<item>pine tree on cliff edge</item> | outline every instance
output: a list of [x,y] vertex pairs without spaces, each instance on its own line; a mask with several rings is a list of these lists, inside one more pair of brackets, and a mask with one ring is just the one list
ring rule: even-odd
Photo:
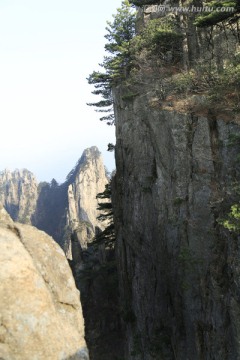
[[128,0],[124,0],[122,3],[121,8],[118,8],[116,15],[113,15],[113,22],[107,22],[107,28],[106,26],[107,33],[104,37],[109,41],[105,46],[105,50],[108,54],[104,59],[102,64],[98,64],[104,69],[104,72],[94,71],[89,76],[87,80],[89,84],[94,85],[95,89],[92,93],[95,95],[101,95],[103,100],[93,103],[88,103],[88,105],[96,107],[96,111],[106,113],[108,114],[100,118],[101,121],[107,121],[108,126],[114,124],[113,104],[112,93],[112,87],[118,83],[122,79],[124,79],[130,70],[131,66],[130,42],[135,33],[135,15]]

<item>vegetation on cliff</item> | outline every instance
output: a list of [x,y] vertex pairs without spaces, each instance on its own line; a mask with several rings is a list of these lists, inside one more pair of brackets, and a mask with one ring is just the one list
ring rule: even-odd
[[120,319],[119,290],[116,260],[115,257],[115,233],[113,221],[113,212],[111,198],[111,184],[107,184],[103,192],[97,195],[98,205],[97,210],[101,211],[97,219],[107,224],[105,230],[101,231],[97,233],[93,242],[88,245],[88,249],[82,251],[82,262],[80,267],[75,276],[77,284],[81,292],[81,298],[83,307],[83,311],[86,321],[86,337],[90,351],[90,355],[92,359],[101,359],[105,360],[112,359],[122,359],[123,355],[122,337],[123,337]]
[[[240,61],[239,44],[240,40],[239,33],[239,6],[237,1],[209,1],[203,5],[207,11],[191,12],[182,14],[172,10],[167,11],[163,15],[157,12],[137,28],[139,32],[135,33],[136,16],[128,1],[123,1],[122,6],[114,17],[114,21],[108,23],[105,49],[109,56],[105,56],[102,66],[105,72],[93,72],[88,79],[89,84],[93,84],[95,88],[93,94],[102,96],[102,100],[90,104],[98,111],[108,113],[100,119],[106,120],[108,124],[114,124],[112,89],[121,83],[126,89],[123,100],[131,100],[138,93],[143,79],[150,76],[156,79],[161,88],[159,92],[160,100],[168,102],[173,100],[180,101],[187,99],[184,111],[190,111],[192,107],[192,95],[204,95],[204,103],[201,108],[220,111],[226,109],[239,113]],[[141,6],[157,4],[157,1],[131,1],[133,5]],[[190,8],[195,5],[191,1],[186,7]],[[224,48],[221,42],[227,43]],[[191,39],[188,35],[191,31]],[[199,8],[204,4],[200,3]],[[203,53],[208,55],[203,57]]]
[[[105,50],[108,54],[101,65],[105,69],[103,73],[94,71],[88,78],[88,82],[96,87],[92,94],[103,96],[99,102],[88,104],[95,107],[101,112],[107,111],[108,115],[100,118],[110,124],[114,124],[112,89],[120,84],[124,84],[125,92],[121,100],[127,101],[132,100],[139,90],[139,86],[148,78],[153,78],[158,87],[157,95],[149,106],[160,107],[170,104],[173,108],[175,103],[184,104],[183,112],[215,113],[227,115],[229,113],[238,115],[240,111],[240,99],[239,95],[240,83],[240,43],[239,26],[240,6],[238,0],[214,1],[200,2],[197,8],[204,7],[204,11],[189,12],[182,15],[176,11],[168,11],[163,14],[157,13],[142,23],[135,34],[136,15],[131,8],[131,4],[140,7],[159,4],[157,0],[125,0],[115,16],[113,22],[108,22]],[[222,225],[231,230],[238,230],[239,214],[239,206],[234,204]],[[190,0],[185,7],[197,6],[194,2]],[[113,224],[105,230],[107,236],[110,229],[110,239]],[[104,242],[105,233],[102,233],[98,240]],[[189,38],[189,30],[191,30],[192,39]],[[108,203],[100,206],[111,206]],[[142,20],[145,15],[142,11]]]
[[105,188],[104,192],[98,194],[97,197],[98,201],[99,201],[97,210],[101,212],[99,216],[98,215],[98,220],[106,223],[107,221],[107,225],[106,227],[103,231],[96,235],[95,241],[94,243],[99,245],[100,244],[104,244],[106,248],[107,247],[114,248],[115,240],[115,234],[113,218],[113,208],[111,200],[111,183],[110,183],[105,186]]
[[101,95],[102,100],[94,103],[88,103],[88,105],[96,107],[96,111],[107,113],[108,114],[99,119],[102,120],[107,121],[108,126],[114,124],[112,88],[116,84],[129,73],[131,66],[131,61],[130,42],[135,33],[135,15],[132,10],[128,0],[123,0],[121,8],[117,9],[117,13],[113,17],[113,22],[107,22],[107,28],[106,26],[107,33],[104,37],[109,41],[105,46],[105,50],[108,55],[104,57],[103,63],[99,65],[105,70],[103,72],[95,71],[89,75],[88,80],[87,78],[89,84],[94,85],[95,89],[92,93],[95,95]]
[[[205,11],[203,15],[198,15],[195,22],[195,25],[201,27],[209,26],[213,26],[218,24],[221,22],[225,22],[229,24],[233,24],[233,23],[238,21],[239,19],[240,12],[240,8],[237,0],[223,1],[212,1],[212,0],[204,3],[204,7],[207,8],[211,9],[211,11]],[[221,11],[218,11],[218,8],[221,8]],[[226,11],[222,10],[226,9]]]
[[[219,358],[233,346],[226,340],[226,347],[218,343],[214,334],[219,328],[215,328],[214,321],[209,323],[209,315],[216,316],[208,307],[209,300],[220,303],[217,318],[229,319],[229,315],[222,314],[232,290],[230,284],[235,266],[234,262],[238,257],[238,248],[231,233],[223,228],[239,233],[240,206],[231,191],[231,184],[239,175],[239,169],[234,168],[235,163],[226,144],[228,131],[234,131],[233,118],[239,114],[240,65],[239,46],[239,27],[237,3],[233,2],[234,11],[227,14],[223,11],[220,17],[215,10],[209,14],[166,12],[164,16],[151,9],[140,11],[137,24],[137,33],[129,40],[126,64],[114,62],[116,67],[105,68],[103,75],[96,73],[89,82],[97,86],[95,95],[103,95],[112,102],[92,104],[102,109],[103,105],[113,105],[112,88],[116,97],[116,106],[118,117],[116,154],[118,166],[115,185],[115,223],[117,241],[119,274],[118,279],[112,278],[115,287],[119,280],[121,296],[121,319],[126,333],[128,358],[173,358],[185,353],[194,354],[199,352],[199,357],[213,356],[208,344],[215,344],[214,352],[221,347]],[[88,280],[95,284],[101,273],[107,282],[115,272],[115,261],[114,257],[94,262],[88,270]],[[197,329],[193,340],[194,347],[178,345],[189,336],[184,332],[191,327]],[[96,249],[103,255],[107,242],[103,232]],[[146,0],[133,0],[134,4],[138,6],[160,3]],[[197,309],[190,315],[186,310],[191,303]],[[107,203],[101,207],[111,212],[111,205]],[[208,2],[209,6],[218,6],[217,2]],[[108,92],[102,93],[103,85],[107,87]],[[203,307],[207,318],[202,319]],[[195,349],[196,341],[200,344],[199,349]],[[224,6],[230,6],[230,2],[224,2]],[[208,336],[215,340],[206,340]]]

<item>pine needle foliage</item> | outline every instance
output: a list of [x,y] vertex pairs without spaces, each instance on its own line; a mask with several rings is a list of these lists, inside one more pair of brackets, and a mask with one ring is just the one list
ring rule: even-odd
[[95,239],[94,244],[98,245],[101,244],[105,244],[105,246],[112,248],[114,248],[115,238],[115,234],[113,218],[113,209],[111,199],[111,183],[110,183],[105,186],[105,190],[97,195],[97,199],[99,200],[97,210],[99,210],[101,214],[97,217],[99,221],[107,221],[108,223],[107,227],[101,232],[97,235]]
[[135,34],[135,22],[136,16],[132,9],[128,0],[123,0],[120,8],[118,8],[116,15],[113,15],[113,22],[108,21],[106,29],[107,32],[105,36],[108,42],[105,46],[105,50],[107,54],[100,65],[103,68],[104,72],[96,71],[92,72],[87,79],[90,85],[94,85],[95,89],[92,93],[95,95],[101,95],[102,100],[92,103],[88,103],[89,106],[94,106],[97,112],[103,112],[107,114],[100,118],[101,121],[106,121],[108,125],[114,124],[112,88],[124,79],[125,79],[131,68],[132,62],[130,50],[130,44],[131,40]]
[[[197,17],[195,21],[195,25],[199,27],[207,27],[216,25],[221,22],[232,23],[234,23],[238,21],[240,16],[240,7],[239,0],[227,0],[223,1],[208,1],[204,3],[204,7],[209,9],[212,11],[206,12],[198,16]],[[226,9],[224,12],[224,8]],[[232,9],[231,11],[229,10]]]

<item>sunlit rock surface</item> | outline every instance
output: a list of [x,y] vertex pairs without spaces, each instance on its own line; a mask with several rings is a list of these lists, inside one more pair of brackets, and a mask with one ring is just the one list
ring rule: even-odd
[[88,354],[84,337],[84,324],[79,296],[79,292],[76,288],[69,265],[63,252],[53,239],[43,232],[29,225],[15,224],[1,206],[0,215],[0,333],[0,358],[4,360],[23,360],[30,359],[43,360],[47,359],[56,360],[78,359],[87,360]]

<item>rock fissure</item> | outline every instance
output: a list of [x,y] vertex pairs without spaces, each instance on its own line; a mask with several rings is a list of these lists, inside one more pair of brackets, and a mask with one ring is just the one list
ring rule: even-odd
[[77,310],[79,308],[75,305],[70,303],[67,303],[60,301],[57,302],[61,305],[65,305],[64,306],[72,308],[73,310]]

